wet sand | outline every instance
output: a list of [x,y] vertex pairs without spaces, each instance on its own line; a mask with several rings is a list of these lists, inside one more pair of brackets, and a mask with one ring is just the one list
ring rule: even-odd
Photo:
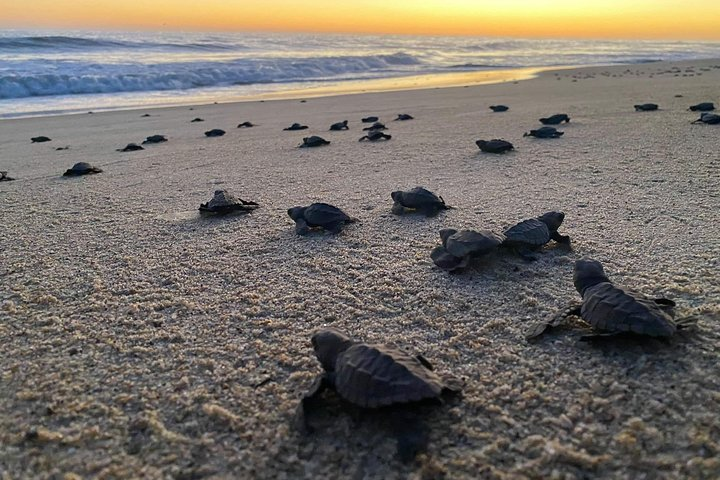
[[[690,125],[699,115],[686,107],[704,101],[720,102],[720,60],[562,70],[517,83],[286,100],[8,120],[0,121],[0,167],[18,180],[0,184],[0,470],[4,478],[717,478],[720,474],[720,172],[720,126]],[[462,399],[428,411],[429,449],[408,465],[396,459],[394,439],[374,415],[354,415],[332,407],[318,432],[302,437],[290,425],[298,400],[320,370],[309,342],[311,332],[328,324],[369,342],[396,342],[431,359],[438,372],[452,372],[468,381]],[[600,346],[578,342],[583,326],[560,330],[533,344],[523,340],[527,325],[579,299],[572,285],[572,262],[583,255],[602,261],[611,280],[646,293],[675,299],[680,314],[700,314],[699,327],[668,342],[609,342]],[[428,256],[444,227],[500,230],[554,208],[567,213],[561,232],[573,238],[572,252],[550,243],[535,263],[501,252],[453,276],[434,267]],[[331,202],[360,220],[339,235],[296,236],[286,208],[315,201]],[[390,191],[418,185],[431,189],[456,208],[432,218],[391,215]],[[261,205],[253,214],[223,219],[200,219],[196,209],[220,187]],[[521,136],[554,112],[571,116],[562,139],[540,140]],[[359,143],[362,116],[379,115],[394,137],[386,143]],[[481,154],[473,142],[493,138],[511,140],[517,151],[504,155]],[[79,160],[104,168],[103,174],[69,179],[60,175]],[[122,154],[114,150],[154,134],[167,134],[169,142]],[[303,137],[317,133],[333,143],[317,149],[296,149]],[[634,103],[659,103],[658,112],[634,112]],[[327,132],[329,124],[347,119],[351,131]],[[301,133],[281,131],[295,121],[312,126]],[[204,130],[225,128],[225,137],[204,138]],[[413,114],[415,121],[391,122],[399,112]],[[491,113],[494,103],[511,106],[507,113]],[[30,144],[37,135],[47,135],[53,142]],[[247,120],[260,126],[236,130],[235,125]]]

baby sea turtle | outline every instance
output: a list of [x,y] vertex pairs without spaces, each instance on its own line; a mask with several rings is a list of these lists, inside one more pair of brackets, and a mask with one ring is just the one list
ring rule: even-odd
[[303,138],[303,142],[299,146],[299,148],[303,148],[316,147],[322,146],[330,144],[330,142],[318,136],[307,137]]
[[659,109],[659,105],[651,103],[645,103],[647,104],[642,104],[634,105],[635,110],[638,111],[654,111]]
[[415,118],[414,117],[408,114],[400,113],[394,121],[403,121],[412,120]]
[[239,124],[238,124],[237,128],[251,128],[255,126],[257,126],[256,125],[249,121],[246,121]]
[[329,130],[332,131],[348,130],[349,129],[347,120],[343,120],[345,121],[335,123],[330,126]]
[[[326,389],[332,389],[344,400],[354,406],[367,409],[393,409],[388,421],[394,424],[398,452],[403,460],[410,460],[427,445],[427,435],[422,435],[422,416],[410,414],[414,405],[430,401],[442,404],[442,395],[462,392],[464,381],[453,376],[434,373],[432,364],[421,355],[412,355],[392,345],[369,344],[353,340],[343,332],[328,328],[316,332],[311,339],[315,354],[323,369],[323,373],[319,375],[298,406],[296,420],[303,431],[310,430],[308,416],[320,407],[319,397]],[[394,422],[392,417],[399,418],[400,422]]]
[[295,221],[296,225],[295,229],[297,234],[302,235],[309,233],[310,229],[321,228],[332,233],[340,233],[345,224],[358,221],[351,217],[335,206],[324,203],[314,203],[304,208],[299,206],[288,209],[288,215]]
[[538,249],[552,240],[565,245],[570,245],[570,237],[561,235],[557,231],[561,225],[565,216],[563,212],[550,211],[544,214],[539,217],[525,220],[515,225],[504,232],[505,238],[503,245],[514,250],[524,258],[531,260],[535,259],[531,252]]
[[55,150],[57,151],[61,151],[68,150],[71,148],[68,146],[64,146],[66,147],[56,147]]
[[673,336],[677,330],[691,325],[695,322],[691,317],[675,320],[673,308],[675,304],[672,300],[661,298],[655,299],[640,293],[614,285],[607,277],[600,262],[585,258],[575,262],[573,282],[583,301],[574,305],[545,321],[533,325],[526,334],[526,338],[531,339],[540,335],[550,328],[560,325],[568,316],[573,315],[580,317],[601,333],[582,336],[581,341],[621,334],[632,334],[652,337],[667,338]]
[[476,231],[470,230],[458,231],[454,229],[444,229],[439,232],[443,244],[432,250],[431,254],[431,258],[436,265],[442,269],[450,271],[465,267],[471,259],[482,256],[491,252],[501,245],[506,237],[487,230]]
[[373,123],[378,121],[380,119],[376,116],[371,116],[363,118],[361,120],[362,123]]
[[140,116],[143,118],[149,117],[152,115],[150,114],[146,113]]
[[493,105],[489,107],[493,112],[504,112],[509,110],[509,107],[504,105]]
[[494,139],[489,141],[481,140],[477,140],[476,144],[480,150],[486,153],[505,153],[515,149],[511,142],[499,139]]
[[193,119],[192,118],[191,123],[201,122],[204,122],[204,119],[202,118],[197,117]]
[[154,144],[166,142],[168,141],[166,137],[163,135],[151,135],[153,136],[149,136],[141,143],[144,144]]
[[294,131],[308,129],[309,127],[305,125],[302,125],[298,123],[293,123],[292,125],[283,129],[285,131]]
[[550,138],[558,138],[565,134],[561,131],[559,131],[553,127],[549,127],[545,126],[535,130],[530,130],[530,132],[526,132],[523,136],[527,137],[528,136],[532,136],[532,137],[545,139]]
[[128,143],[124,148],[118,149],[117,150],[117,151],[122,152],[129,152],[133,151],[144,150],[144,147],[141,146],[134,143]]
[[32,137],[31,139],[31,143],[39,143],[48,142],[52,140],[48,137],[44,136],[40,136],[36,137]]
[[212,129],[210,130],[205,132],[205,136],[208,137],[219,137],[225,135],[225,131],[221,129]]
[[538,119],[544,125],[558,125],[563,122],[570,123],[570,117],[566,114],[555,114],[548,117]]
[[713,125],[720,124],[720,115],[709,113],[701,113],[700,118],[691,123],[703,123]]
[[214,197],[208,202],[200,205],[199,209],[201,213],[216,214],[220,215],[232,213],[247,213],[259,207],[256,202],[248,201],[238,198],[237,198],[225,190],[216,190],[214,193]]
[[359,141],[367,140],[373,142],[383,140],[389,140],[393,137],[389,134],[385,134],[381,131],[374,130],[376,131],[371,131],[366,135],[360,138]]
[[14,181],[15,179],[11,177],[8,176],[8,172],[6,171],[0,171],[0,181]]
[[422,187],[416,187],[408,191],[395,191],[390,194],[394,202],[392,209],[393,214],[404,214],[407,210],[420,212],[428,216],[436,215],[439,211],[452,208],[446,205],[443,198]]
[[62,176],[80,176],[84,175],[101,173],[103,170],[99,168],[93,166],[86,162],[78,162],[71,168],[66,171]]
[[691,111],[695,111],[706,112],[715,110],[715,105],[711,102],[703,102],[689,107],[690,112]]
[[363,131],[376,131],[385,130],[387,129],[385,125],[383,123],[379,122],[375,122],[374,124],[369,127],[363,128]]

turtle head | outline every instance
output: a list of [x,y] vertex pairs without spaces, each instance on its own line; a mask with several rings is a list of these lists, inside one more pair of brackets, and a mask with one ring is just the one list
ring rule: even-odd
[[479,148],[481,148],[487,144],[488,142],[484,140],[478,140],[477,139],[476,144]]
[[329,372],[334,370],[335,363],[339,354],[348,349],[354,342],[347,336],[343,333],[335,329],[329,328],[318,331],[312,336],[311,341],[316,355],[325,370]]
[[548,228],[551,232],[557,231],[563,222],[565,215],[563,212],[551,211],[539,216],[537,219],[546,224]]
[[403,192],[401,191],[395,191],[391,193],[391,198],[396,202],[400,202],[402,199]]
[[301,207],[297,206],[291,208],[287,210],[288,215],[294,220],[296,221],[300,219],[303,219],[304,215],[304,213],[307,207]]
[[454,229],[441,229],[439,233],[443,246],[446,246],[448,239],[458,231]]
[[588,288],[597,284],[610,281],[605,273],[602,265],[600,262],[587,258],[583,258],[576,261],[575,265],[573,278],[575,287],[581,295]]

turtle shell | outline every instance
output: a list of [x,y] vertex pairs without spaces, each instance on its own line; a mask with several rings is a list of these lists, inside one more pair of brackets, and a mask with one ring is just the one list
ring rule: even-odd
[[84,175],[88,174],[101,173],[102,169],[93,166],[86,162],[77,162],[72,168],[67,170],[64,174],[64,176],[73,176]]
[[584,291],[581,312],[581,317],[596,329],[611,332],[627,332],[656,337],[671,337],[678,328],[669,313],[660,308],[654,300],[642,294],[618,287],[608,282],[602,282],[588,288]]
[[536,130],[531,130],[526,136],[533,136],[537,138],[557,138],[563,135],[564,132],[559,131],[553,127],[544,126]]
[[401,203],[404,207],[414,209],[431,207],[435,206],[442,207],[446,204],[439,196],[422,187],[416,187],[408,191],[398,192],[398,195],[393,196],[393,199]]
[[205,136],[210,137],[219,137],[225,135],[225,131],[221,129],[212,129],[210,130],[205,132]]
[[694,111],[699,111],[703,112],[710,111],[714,110],[715,108],[714,104],[711,102],[704,102],[693,106],[689,107],[689,110]]
[[233,195],[225,190],[216,190],[212,199],[208,203],[202,204],[199,208],[200,212],[217,213],[228,213],[236,211],[245,211],[257,208],[257,204],[254,202],[248,202],[237,198]]
[[558,125],[564,121],[569,123],[570,119],[567,114],[554,114],[549,117],[540,119],[540,122],[545,125]]
[[48,142],[52,140],[48,137],[44,136],[40,136],[36,137],[32,137],[31,140],[32,143],[39,143]]
[[317,147],[327,145],[331,143],[319,136],[311,136],[303,138],[303,143],[298,146],[302,148],[313,147]]
[[442,378],[429,369],[418,359],[394,347],[386,345],[355,344],[339,355],[335,364],[335,388],[339,395],[349,402],[364,408],[375,408],[393,404],[411,402],[438,397],[446,387]]
[[152,135],[145,138],[147,139],[142,142],[144,144],[150,144],[167,142],[167,138],[163,135]]
[[549,242],[551,238],[551,234],[549,229],[546,224],[536,218],[532,218],[521,222],[504,232],[506,238],[505,243],[510,244],[516,244],[534,246],[541,246]]
[[476,256],[488,253],[493,249],[499,246],[503,242],[504,237],[487,230],[477,231],[467,230],[463,230],[450,235],[444,243],[444,246],[448,253],[457,257]]
[[514,149],[514,146],[509,142],[504,140],[498,139],[494,139],[489,141],[480,140],[476,141],[476,144],[481,151],[488,153],[504,153]]
[[348,222],[352,221],[351,217],[338,208],[332,205],[324,203],[313,203],[304,210],[303,216],[305,220],[310,227],[322,227],[332,225],[338,222]]

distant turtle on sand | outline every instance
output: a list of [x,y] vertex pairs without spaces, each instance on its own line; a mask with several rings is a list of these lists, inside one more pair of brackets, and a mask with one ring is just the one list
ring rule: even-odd
[[560,325],[571,315],[580,317],[599,333],[583,336],[580,340],[589,340],[626,334],[650,337],[666,338],[673,336],[677,330],[693,325],[696,320],[691,317],[674,320],[674,301],[664,298],[653,298],[637,292],[614,285],[607,277],[600,262],[591,259],[583,258],[575,262],[573,282],[582,299],[582,303],[577,303],[545,320],[534,324],[526,333],[526,339],[532,339],[539,336],[549,329]]
[[200,205],[199,209],[201,213],[221,215],[232,213],[247,213],[259,207],[256,202],[248,201],[238,198],[237,198],[225,190],[216,190],[214,193],[214,197],[208,202]]
[[310,229],[318,229],[320,228],[332,233],[340,233],[345,224],[356,222],[357,220],[349,216],[337,207],[324,203],[314,203],[306,207],[299,206],[288,209],[288,215],[295,221],[296,225],[295,229],[297,234],[302,235],[309,233]]
[[13,178],[8,176],[8,172],[6,171],[0,171],[0,181],[11,181],[16,180]]
[[151,115],[147,113],[144,114],[140,116],[144,118],[146,117],[150,117]]
[[103,170],[99,168],[93,166],[86,162],[78,162],[71,168],[66,171],[62,176],[80,176],[84,175],[101,173]]
[[204,133],[206,137],[219,137],[225,135],[226,133],[224,130],[220,129],[212,129]]
[[48,137],[44,136],[40,136],[36,137],[32,137],[31,139],[31,143],[39,143],[48,142],[52,140]]
[[299,124],[300,123],[293,123],[292,125],[283,129],[285,131],[292,131],[303,130],[309,128],[308,126]]
[[343,120],[345,121],[335,123],[330,126],[329,130],[332,131],[336,131],[347,130],[349,129],[347,120]]
[[720,115],[709,113],[701,113],[700,118],[691,123],[702,123],[711,125],[720,124]]
[[487,153],[505,153],[515,149],[511,142],[499,139],[494,139],[489,141],[481,140],[477,140],[476,144],[481,151]]
[[531,130],[523,135],[524,137],[531,136],[537,138],[547,139],[550,138],[558,138],[565,134],[561,131],[559,131],[553,127],[549,127],[545,126],[535,130]]
[[509,110],[509,107],[505,105],[493,105],[489,107],[492,111],[496,113],[500,112],[504,112]]
[[133,151],[144,150],[144,149],[145,148],[140,145],[133,143],[128,143],[124,148],[118,149],[117,150],[117,151],[122,152],[129,152]]
[[328,141],[318,136],[312,136],[303,138],[303,142],[297,147],[302,148],[318,147],[320,146],[329,145],[331,141]]
[[255,126],[257,126],[256,125],[249,121],[246,121],[239,124],[238,124],[237,128],[251,128]]
[[511,227],[504,232],[505,239],[502,245],[510,248],[527,260],[536,260],[532,252],[540,248],[552,240],[565,245],[570,245],[570,237],[558,234],[558,230],[564,220],[565,214],[562,212],[551,211],[544,214],[539,217],[525,220]]
[[386,130],[387,128],[383,123],[379,122],[375,122],[374,124],[369,127],[363,128],[363,131],[375,131]]
[[570,123],[570,117],[566,114],[555,114],[548,117],[538,119],[544,125],[558,125],[563,122]]
[[707,112],[715,110],[715,107],[713,103],[709,102],[704,102],[689,107],[689,111],[694,111]]
[[408,114],[400,113],[402,114],[398,114],[397,118],[394,119],[394,121],[403,121],[412,120],[415,118],[414,117]]
[[151,135],[153,136],[149,136],[141,143],[144,144],[154,144],[166,142],[168,141],[166,137],[163,135]]
[[444,229],[439,231],[442,243],[443,244],[433,249],[430,256],[434,263],[439,267],[445,270],[452,271],[467,266],[470,260],[474,258],[480,257],[491,252],[499,247],[505,239],[504,235],[499,235],[493,232],[486,230],[479,231],[467,230]]
[[381,344],[368,344],[353,340],[343,332],[328,327],[315,333],[311,340],[316,355],[324,371],[317,378],[298,406],[295,420],[298,427],[304,432],[312,431],[312,426],[308,419],[322,407],[321,396],[328,389],[334,390],[339,397],[354,406],[367,409],[384,409],[375,411],[379,414],[392,412],[382,424],[390,426],[397,440],[397,451],[402,460],[409,461],[427,447],[428,438],[419,409],[420,402],[442,404],[441,397],[447,394],[458,394],[464,386],[464,381],[450,375],[435,374],[432,364],[421,355],[413,355],[393,345]]
[[443,198],[422,187],[418,186],[408,191],[395,191],[390,194],[394,202],[392,209],[392,213],[400,215],[410,211],[418,212],[428,216],[435,216],[439,211],[449,209],[454,207],[447,206]]
[[191,119],[191,123],[202,122],[204,122],[204,119],[197,117],[192,120]]
[[374,142],[382,140],[389,140],[393,137],[389,134],[385,134],[381,131],[374,130],[376,131],[371,131],[366,135],[360,138],[359,141],[363,141],[365,140],[369,141]]
[[380,119],[376,116],[371,116],[363,118],[361,120],[362,123],[373,123],[378,121]]
[[659,109],[659,105],[651,103],[645,103],[647,104],[642,104],[634,105],[635,110],[638,111],[654,111]]

